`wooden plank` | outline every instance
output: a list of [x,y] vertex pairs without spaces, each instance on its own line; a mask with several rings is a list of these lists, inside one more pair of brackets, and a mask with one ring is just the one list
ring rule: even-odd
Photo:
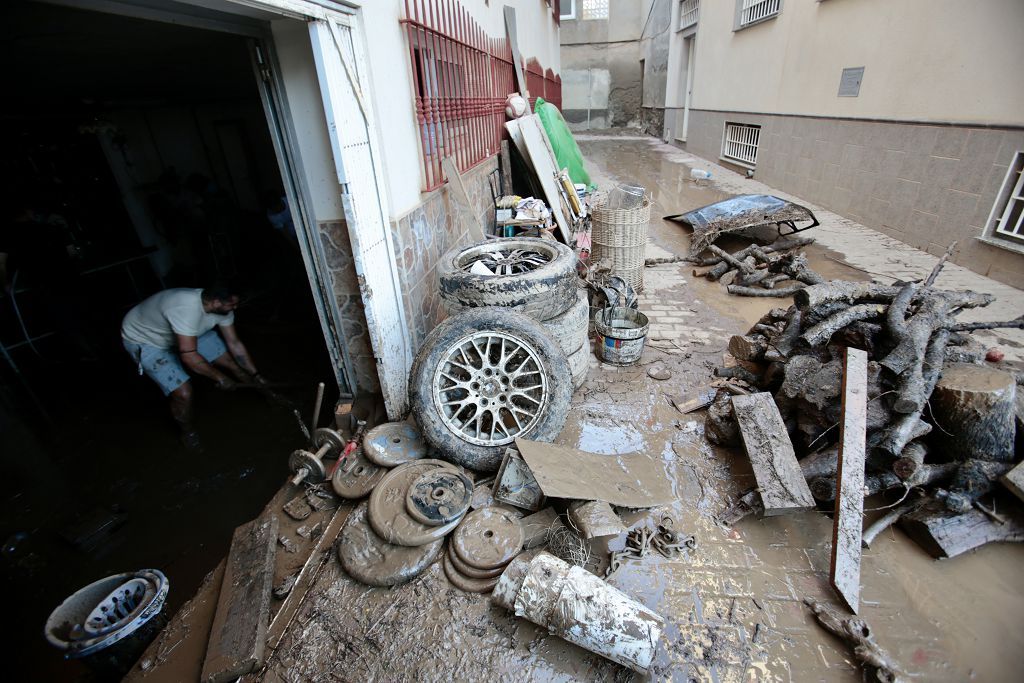
[[999,514],[1006,520],[1002,525],[974,507],[963,514],[950,513],[942,503],[936,502],[926,505],[903,516],[898,523],[903,531],[935,558],[951,558],[991,542],[1024,542],[1024,506],[1007,504],[999,506]]
[[512,182],[510,149],[508,140],[501,140],[500,162],[502,194],[507,195],[514,195]]
[[210,683],[222,683],[233,680],[261,665],[264,659],[274,568],[275,547],[278,535],[278,518],[274,515],[260,517],[237,528],[234,533],[204,661],[201,680]]
[[442,160],[441,166],[445,176],[448,180],[449,196],[458,213],[459,217],[473,242],[481,241],[485,238],[483,229],[473,207],[472,203],[453,158],[447,157]]
[[517,37],[517,28],[515,8],[507,5],[504,8],[504,17],[507,36],[512,54],[514,69],[519,93],[525,98],[529,98],[527,83],[523,70],[521,52],[520,54]]
[[1021,463],[1001,478],[1002,484],[1010,491],[1024,502],[1024,463]]
[[123,679],[123,683],[175,683],[200,680],[201,670],[223,578],[225,563],[223,558],[215,569],[207,574],[194,596],[183,605],[147,649]]
[[771,394],[766,392],[732,397],[734,410],[748,456],[754,472],[765,511],[765,517],[814,509],[815,503],[802,472],[784,423]]
[[863,515],[867,397],[867,352],[849,347],[845,349],[842,389],[842,416],[840,424],[840,444],[838,456],[837,484],[830,570],[830,583],[852,612],[858,613],[860,588],[861,542]]
[[546,201],[552,213],[563,242],[571,246],[572,226],[564,212],[558,183],[555,178],[557,171],[556,162],[545,131],[536,114],[517,119],[524,143],[537,178],[543,190]]
[[706,387],[683,397],[668,397],[672,404],[681,414],[687,414],[707,407],[712,403],[717,392],[717,388],[713,387]]

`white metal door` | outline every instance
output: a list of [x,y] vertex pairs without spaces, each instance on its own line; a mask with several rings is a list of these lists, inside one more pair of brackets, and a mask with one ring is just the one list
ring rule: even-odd
[[680,140],[685,142],[687,138],[688,123],[691,101],[691,94],[693,85],[695,44],[696,36],[691,36],[685,39],[687,47],[687,60],[683,120],[681,130]]
[[388,203],[368,86],[369,82],[362,39],[358,28],[342,17],[315,20],[308,24],[337,175],[370,337],[386,407],[390,419],[399,419],[407,413],[408,403],[407,381],[412,359],[409,344],[400,283],[388,221]]

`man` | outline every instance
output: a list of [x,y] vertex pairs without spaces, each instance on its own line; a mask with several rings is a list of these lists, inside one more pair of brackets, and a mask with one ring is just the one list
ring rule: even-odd
[[237,293],[229,287],[217,286],[203,289],[168,289],[146,299],[128,312],[122,323],[122,339],[125,348],[137,364],[140,375],[144,373],[154,381],[169,398],[171,414],[182,430],[182,441],[189,450],[199,450],[200,444],[192,416],[193,394],[190,373],[210,378],[221,390],[230,390],[236,387],[235,381],[264,383],[234,327],[234,311],[240,302]]

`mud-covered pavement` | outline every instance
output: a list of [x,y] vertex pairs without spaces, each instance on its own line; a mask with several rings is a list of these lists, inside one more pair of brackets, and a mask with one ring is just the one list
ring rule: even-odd
[[[760,681],[856,681],[862,677],[845,645],[820,629],[801,600],[806,596],[833,601],[827,578],[832,521],[820,512],[741,521],[733,530],[719,526],[714,518],[731,496],[754,484],[744,453],[711,448],[703,439],[703,413],[682,416],[668,400],[703,386],[720,363],[730,335],[744,332],[764,310],[790,301],[731,298],[718,283],[694,279],[684,263],[649,268],[640,307],[652,318],[651,338],[639,364],[628,369],[603,366],[593,357],[589,379],[574,398],[569,421],[556,442],[598,453],[642,452],[666,462],[679,501],[669,507],[621,515],[629,525],[654,524],[668,513],[679,532],[696,535],[696,548],[671,561],[654,553],[625,563],[607,580],[666,617],[666,632],[650,678],[657,680]],[[391,589],[370,588],[349,579],[332,556],[306,595],[290,628],[261,674],[266,681],[439,680],[629,680],[634,674],[572,646],[489,603],[487,597],[458,591],[446,579],[439,562],[410,584]],[[1024,546],[992,545],[950,561],[935,562],[899,531],[889,530],[863,553],[861,615],[873,626],[878,640],[910,677],[922,680],[1016,680],[1024,662],[1024,633],[1018,628],[1024,609]],[[636,181],[654,191],[654,217],[680,212],[741,192],[764,192],[754,182],[716,170],[719,183],[700,188],[691,181],[684,153],[650,138],[611,135],[578,137],[596,182],[607,189],[616,181]],[[806,250],[814,268],[829,278],[869,279],[866,269],[890,278],[925,275],[936,259],[859,227],[822,211],[819,244]],[[993,320],[1024,305],[1020,292],[953,267],[946,286],[989,287],[1002,301],[982,315]],[[648,256],[685,255],[689,237],[680,226],[654,218]],[[1019,336],[997,337],[1010,359],[1020,361]],[[658,382],[646,374],[655,365],[669,369],[671,378]],[[891,501],[869,499],[868,510]],[[848,238],[851,248],[837,250]]]

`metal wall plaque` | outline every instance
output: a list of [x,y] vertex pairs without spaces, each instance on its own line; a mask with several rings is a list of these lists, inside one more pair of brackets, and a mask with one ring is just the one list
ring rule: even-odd
[[858,97],[865,67],[854,67],[852,68],[844,68],[842,74],[838,92],[838,97]]

